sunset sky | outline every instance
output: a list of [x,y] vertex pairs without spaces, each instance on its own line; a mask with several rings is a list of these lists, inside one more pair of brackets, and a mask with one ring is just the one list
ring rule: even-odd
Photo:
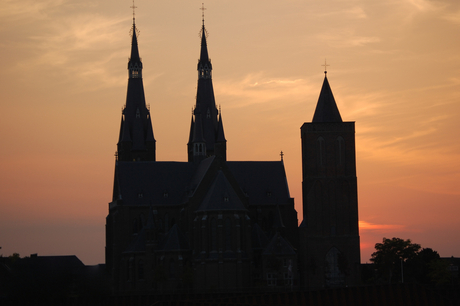
[[[356,122],[358,194],[362,262],[368,262],[374,245],[385,237],[407,239],[438,251],[442,257],[460,256],[460,28],[460,0],[297,0],[275,1],[210,0],[204,3],[209,52],[213,66],[213,82],[217,106],[221,106],[229,160],[279,160],[282,149],[291,195],[294,199],[300,221],[302,217],[300,126],[311,121],[324,77],[322,64],[327,60],[328,78],[343,120]],[[104,262],[105,220],[111,200],[116,146],[122,109],[126,96],[132,15],[131,0],[3,0],[0,9],[0,104],[2,117],[0,124],[0,254],[76,255],[87,265]],[[146,100],[150,105],[159,161],[185,161],[191,111],[195,101],[197,78],[196,66],[200,48],[201,2],[136,0],[136,24],[140,31],[139,48],[144,66],[143,74]]]

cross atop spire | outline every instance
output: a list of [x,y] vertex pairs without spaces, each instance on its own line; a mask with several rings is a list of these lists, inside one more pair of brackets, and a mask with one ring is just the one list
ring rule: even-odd
[[327,74],[327,66],[331,66],[326,63],[326,58],[325,61],[324,65],[322,65],[320,66],[324,66],[324,70],[325,68],[324,73]]
[[198,9],[202,10],[202,23],[204,27],[204,11],[207,9],[204,7],[204,3],[202,3],[202,7]]
[[135,0],[133,0],[133,4],[130,8],[134,9],[133,10],[133,24],[135,24],[135,10],[137,7],[136,5],[135,7],[134,1]]

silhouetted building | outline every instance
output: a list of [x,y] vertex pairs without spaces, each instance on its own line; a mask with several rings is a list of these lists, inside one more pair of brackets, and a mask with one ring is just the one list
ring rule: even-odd
[[302,164],[303,220],[300,226],[301,264],[301,272],[308,287],[333,287],[359,283],[360,252],[358,222],[357,187],[355,147],[355,135],[354,122],[343,122],[334,98],[325,72],[324,81],[314,115],[311,123],[304,123],[301,128],[302,148]]
[[69,302],[79,300],[83,300],[100,301],[104,300],[108,292],[107,280],[104,265],[86,266],[75,256],[40,256],[33,254],[29,257],[22,258],[16,257],[0,257],[0,305],[64,305],[68,304],[77,305]]
[[[318,262],[337,259],[340,254],[350,254],[344,247],[357,247],[357,259],[359,264],[359,244],[343,243],[326,236],[326,246],[310,243],[311,235],[301,238],[300,243],[309,245],[299,249],[299,232],[297,213],[294,207],[294,199],[290,197],[283,160],[263,162],[245,162],[227,161],[226,150],[227,146],[221,112],[216,109],[212,80],[212,65],[208,55],[205,26],[203,20],[200,57],[198,63],[198,80],[196,102],[192,117],[187,148],[188,162],[156,162],[154,135],[149,111],[145,102],[142,78],[142,63],[139,55],[135,21],[133,27],[131,55],[128,65],[129,78],[126,105],[123,110],[119,138],[112,200],[106,222],[106,263],[114,293],[131,294],[184,290],[203,291],[241,291],[255,288],[298,287],[307,276],[300,273],[311,273],[308,269],[299,269],[300,258],[318,256]],[[337,131],[344,140],[342,149],[348,152],[339,168],[347,175],[354,174],[354,136],[349,134],[349,123]],[[340,237],[352,233],[354,242],[357,237],[357,215],[345,214],[342,218],[351,218],[334,224]],[[346,178],[345,183],[354,184],[354,191],[343,188],[335,192],[341,208],[345,203],[342,194],[346,194],[356,214],[356,175],[351,179]],[[323,282],[322,286],[351,284],[357,279],[354,275],[329,282]],[[334,205],[327,209],[338,220],[340,216]],[[354,264],[356,258],[350,255],[347,259]],[[315,273],[326,273],[323,269]],[[346,223],[349,229],[342,228]]]

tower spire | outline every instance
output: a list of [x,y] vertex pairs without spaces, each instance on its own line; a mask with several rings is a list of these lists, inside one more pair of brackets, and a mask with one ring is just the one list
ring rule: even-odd
[[325,65],[325,75],[323,83],[318,101],[316,107],[312,122],[342,122],[342,119],[336,103],[331,89],[327,78],[326,62]]
[[122,119],[119,138],[117,155],[119,160],[126,161],[140,160],[155,161],[155,142],[151,120],[150,111],[147,107],[145,100],[142,76],[143,65],[139,53],[137,37],[138,37],[138,31],[135,24],[135,8],[133,0],[133,20],[132,33],[131,52],[128,64],[128,72],[129,74],[126,104],[122,112]]
[[[206,37],[207,35],[204,23],[204,3],[201,8],[202,12],[201,43],[200,56],[197,67],[198,75],[198,80],[196,100],[196,104],[194,110],[194,116],[195,120],[192,120],[190,135],[195,135],[194,129],[198,129],[198,120],[201,126],[203,139],[206,149],[206,156],[215,155],[219,155],[225,159],[225,154],[222,152],[226,150],[224,131],[223,133],[222,119],[217,109],[213,90],[212,77],[212,65],[208,53]],[[188,145],[188,151],[189,161],[193,161],[193,155],[194,141],[192,140]]]

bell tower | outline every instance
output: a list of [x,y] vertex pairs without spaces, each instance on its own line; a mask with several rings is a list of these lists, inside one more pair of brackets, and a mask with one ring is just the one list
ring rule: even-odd
[[302,154],[302,165],[303,221],[300,226],[301,248],[302,256],[301,267],[304,278],[304,285],[311,288],[338,287],[359,284],[360,249],[358,223],[357,185],[355,147],[355,122],[343,122],[330,87],[326,71],[325,76],[312,122],[304,123],[301,128]]

